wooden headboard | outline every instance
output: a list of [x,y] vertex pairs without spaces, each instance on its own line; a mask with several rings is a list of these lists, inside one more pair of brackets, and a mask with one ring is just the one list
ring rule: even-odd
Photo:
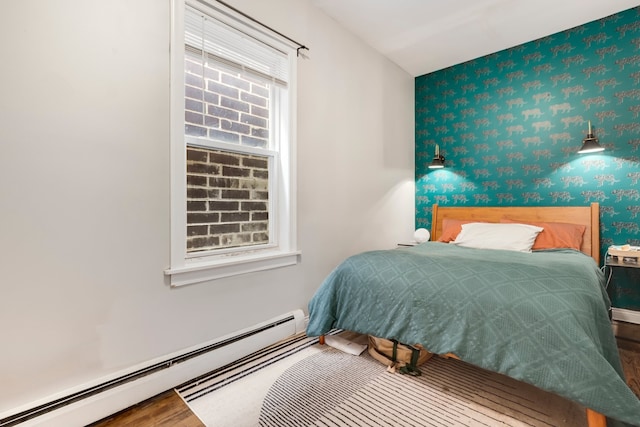
[[582,252],[592,257],[599,265],[600,255],[600,246],[599,203],[593,203],[589,206],[547,207],[449,207],[433,205],[432,216],[431,240],[436,241],[442,233],[442,224],[444,218],[464,220],[471,220],[481,222],[500,222],[501,218],[506,217],[513,220],[527,221],[558,222],[585,225],[586,229],[583,237]]

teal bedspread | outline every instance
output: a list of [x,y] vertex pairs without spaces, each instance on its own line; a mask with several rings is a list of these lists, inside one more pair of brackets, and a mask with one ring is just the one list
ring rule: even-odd
[[640,401],[625,383],[617,347],[608,316],[609,301],[604,286],[604,277],[593,259],[577,251],[559,250],[524,253],[511,251],[470,249],[437,242],[429,242],[410,248],[364,252],[346,259],[328,276],[309,303],[308,336],[318,336],[337,328],[388,338],[411,344],[420,343],[435,354],[454,353],[466,362],[521,380],[570,399],[614,419],[640,426]]

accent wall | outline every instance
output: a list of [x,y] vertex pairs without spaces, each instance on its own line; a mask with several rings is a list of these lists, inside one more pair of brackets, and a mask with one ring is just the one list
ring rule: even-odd
[[[527,206],[600,204],[602,255],[611,244],[640,245],[639,213],[640,209],[640,159],[638,150],[640,137],[640,7],[623,12],[521,45],[419,77],[415,80],[416,164],[416,227],[430,228],[432,205]],[[609,289],[615,307],[640,309],[639,275],[633,271],[626,280]],[[577,154],[587,133],[590,120],[593,132],[606,151],[594,154]],[[437,146],[446,159],[445,169],[428,169]]]

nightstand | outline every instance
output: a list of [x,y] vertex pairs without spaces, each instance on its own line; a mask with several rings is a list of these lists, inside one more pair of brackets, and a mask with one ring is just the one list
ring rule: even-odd
[[612,316],[613,320],[621,321],[640,324],[640,251],[634,250],[620,251],[609,248],[605,260],[605,274],[607,278],[607,291],[612,303]]
[[412,247],[418,245],[419,243],[415,241],[411,241],[407,242],[402,242],[397,244],[397,247]]
[[607,255],[605,265],[613,267],[621,267],[640,268],[640,253],[634,250],[634,253],[627,256],[617,256]]

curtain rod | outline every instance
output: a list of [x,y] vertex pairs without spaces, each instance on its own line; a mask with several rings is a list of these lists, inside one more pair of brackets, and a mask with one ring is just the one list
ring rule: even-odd
[[250,16],[234,7],[223,1],[219,0],[214,0],[217,2],[239,14],[244,17],[282,37],[289,41],[298,46],[296,50],[298,56],[300,56],[300,50],[305,50],[309,51],[309,48],[302,44],[285,35],[263,23]]

